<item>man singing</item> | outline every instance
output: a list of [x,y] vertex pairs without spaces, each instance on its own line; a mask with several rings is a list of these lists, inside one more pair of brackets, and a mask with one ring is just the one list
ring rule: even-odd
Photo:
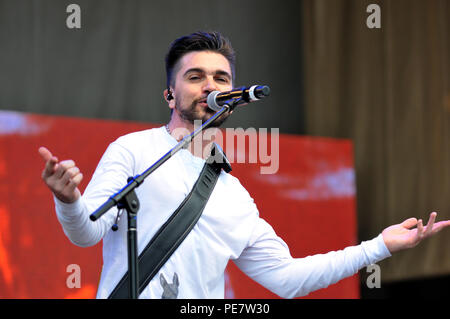
[[[287,245],[259,215],[258,210],[251,196],[235,177],[223,170],[200,218],[192,230],[141,293],[139,298],[224,298],[224,271],[230,259],[247,275],[268,289],[284,298],[298,297],[327,286],[356,273],[362,268],[388,257],[394,252],[415,246],[423,239],[450,225],[450,221],[435,222],[437,213],[431,213],[426,227],[421,220],[411,218],[383,230],[376,238],[342,250],[301,258],[293,258],[290,254]],[[167,125],[122,136],[109,145],[82,196],[78,188],[83,176],[73,160],[59,161],[47,148],[41,147],[39,152],[45,162],[42,178],[53,193],[56,213],[65,233],[74,244],[84,247],[95,245],[103,238],[103,266],[96,298],[107,298],[127,271],[126,217],[119,220],[119,231],[110,231],[117,218],[117,208],[112,208],[96,222],[89,221],[89,215],[125,185],[128,176],[140,174],[176,145],[185,134],[194,131],[194,121],[206,121],[214,115],[205,100],[212,91],[228,91],[233,88],[235,55],[230,42],[217,32],[196,32],[173,41],[166,57],[167,86],[164,96],[171,111],[171,119]],[[190,192],[205,163],[205,149],[188,148],[180,151],[148,177],[136,191],[141,204],[138,216],[138,248],[142,250]],[[218,127],[229,114],[225,114],[214,123]],[[205,148],[211,141],[199,141]]]

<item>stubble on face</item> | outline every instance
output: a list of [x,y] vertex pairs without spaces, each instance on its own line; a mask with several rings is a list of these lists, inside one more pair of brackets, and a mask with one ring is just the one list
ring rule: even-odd
[[[192,124],[196,121],[201,121],[201,124],[203,124],[207,121],[212,117],[213,117],[216,112],[208,107],[203,112],[198,104],[203,98],[193,101],[188,107],[182,108],[176,100],[175,107],[181,119],[186,122]],[[211,123],[211,127],[219,127],[226,121],[230,114],[228,113],[224,113],[218,118],[213,122]]]

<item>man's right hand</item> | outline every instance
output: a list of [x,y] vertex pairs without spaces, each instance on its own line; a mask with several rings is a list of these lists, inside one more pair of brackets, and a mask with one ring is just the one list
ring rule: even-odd
[[78,186],[82,180],[83,176],[78,167],[75,166],[75,162],[71,160],[60,161],[59,163],[57,157],[53,156],[51,152],[46,147],[40,147],[38,151],[41,156],[46,163],[41,177],[53,193],[60,201],[67,203],[74,203],[81,195]]

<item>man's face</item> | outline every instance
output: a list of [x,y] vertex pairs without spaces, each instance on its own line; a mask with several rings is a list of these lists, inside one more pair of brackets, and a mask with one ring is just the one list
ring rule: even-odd
[[[172,90],[174,98],[169,104],[170,108],[174,109],[173,116],[179,117],[182,122],[189,124],[193,124],[195,120],[201,120],[203,123],[213,116],[215,112],[209,108],[206,101],[208,94],[214,91],[228,91],[232,89],[232,76],[230,64],[226,58],[221,54],[210,51],[200,51],[185,54],[178,63],[174,86]],[[230,114],[226,113],[216,120],[213,126],[219,126]]]

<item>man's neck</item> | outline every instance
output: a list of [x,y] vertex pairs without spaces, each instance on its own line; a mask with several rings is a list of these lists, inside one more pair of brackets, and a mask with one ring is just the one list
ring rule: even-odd
[[[190,143],[187,149],[195,156],[204,159],[208,157],[210,152],[212,143],[215,142],[219,144],[222,148],[222,141],[216,141],[217,130],[220,128],[209,128],[203,131],[195,137]],[[169,134],[173,137],[179,142],[186,136],[192,133],[197,128],[191,123],[177,123],[173,119],[165,126]]]

